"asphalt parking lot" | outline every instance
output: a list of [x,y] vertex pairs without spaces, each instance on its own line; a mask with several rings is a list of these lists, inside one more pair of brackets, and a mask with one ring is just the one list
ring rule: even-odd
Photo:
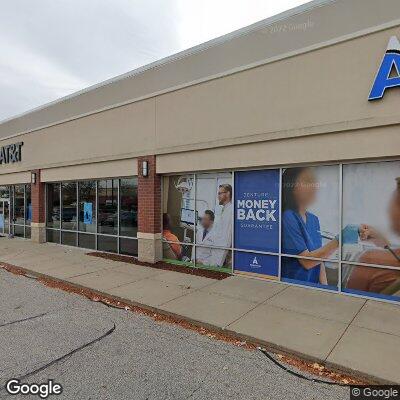
[[0,270],[0,300],[1,304],[0,323],[0,398],[40,398],[36,396],[9,395],[4,388],[7,381],[12,378],[21,378],[22,383],[43,383],[51,379],[62,385],[63,391],[61,395],[48,398],[74,399],[185,399],[348,399],[348,388],[311,382],[291,375],[275,365],[260,352],[245,350],[228,343],[218,341],[171,324],[156,322],[152,318],[127,311],[110,308],[102,304],[93,302],[77,295],[46,287],[36,281]]

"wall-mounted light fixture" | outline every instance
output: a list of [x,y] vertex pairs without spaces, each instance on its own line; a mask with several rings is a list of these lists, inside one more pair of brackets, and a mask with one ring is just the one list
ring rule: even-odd
[[148,161],[147,160],[143,160],[145,161],[142,161],[142,176],[144,177],[148,177],[149,171]]
[[31,172],[31,182],[32,184],[36,184],[37,176],[38,175],[34,172]]

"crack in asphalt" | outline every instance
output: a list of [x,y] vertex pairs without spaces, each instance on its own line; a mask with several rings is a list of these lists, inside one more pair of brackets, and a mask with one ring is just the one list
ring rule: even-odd
[[[18,379],[18,380],[22,381],[45,370],[50,367],[65,360],[69,358],[73,355],[98,342],[110,335],[115,331],[116,327],[115,322],[112,328],[100,336],[96,338],[91,341],[84,344],[63,355],[36,369],[14,379]],[[5,386],[0,387],[0,392],[5,391]]]
[[15,324],[24,322],[39,318],[44,316],[48,314],[49,313],[43,313],[41,314],[29,317],[22,319],[9,322],[5,323],[0,325],[0,329],[2,327],[9,326]]

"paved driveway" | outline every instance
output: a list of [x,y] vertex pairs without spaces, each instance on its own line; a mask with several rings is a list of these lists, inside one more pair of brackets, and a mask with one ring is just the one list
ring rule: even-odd
[[[348,389],[310,382],[290,375],[274,365],[259,352],[245,350],[226,343],[214,340],[174,325],[154,322],[151,318],[120,310],[112,309],[79,296],[48,288],[33,280],[16,276],[0,269],[0,382],[2,388],[7,379],[29,375],[33,371],[40,370],[22,381],[40,383],[53,379],[64,387],[63,395],[52,398],[71,399],[233,399],[322,399],[348,399]],[[113,329],[115,324],[115,330],[106,337],[58,362],[51,363],[69,352],[97,339]],[[0,398],[19,398],[10,396],[1,390]],[[47,368],[40,371],[41,367],[48,364]]]

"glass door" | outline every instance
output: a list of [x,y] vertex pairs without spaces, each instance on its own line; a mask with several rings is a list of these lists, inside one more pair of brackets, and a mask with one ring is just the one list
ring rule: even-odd
[[10,211],[9,200],[4,199],[0,199],[0,234],[2,235],[9,234],[10,219],[10,215],[9,213]]

